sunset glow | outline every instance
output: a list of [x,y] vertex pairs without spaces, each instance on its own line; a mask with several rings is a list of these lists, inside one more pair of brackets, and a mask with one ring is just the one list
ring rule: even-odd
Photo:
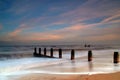
[[51,44],[56,42],[61,43],[63,42],[80,43],[83,41],[88,42],[103,43],[120,43],[120,15],[120,0],[0,0],[0,42],[8,42],[12,43],[17,42],[31,42],[29,43],[36,42],[41,42],[39,43],[46,42],[50,42]]

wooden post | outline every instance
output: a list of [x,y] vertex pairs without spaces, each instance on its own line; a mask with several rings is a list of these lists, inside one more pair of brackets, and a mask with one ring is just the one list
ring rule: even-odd
[[44,48],[44,56],[46,56],[46,48]]
[[41,48],[39,48],[39,56],[41,56]]
[[62,58],[62,49],[59,49],[59,58]]
[[114,52],[114,56],[113,59],[114,61],[112,62],[117,63],[119,62],[119,53],[118,52]]
[[49,56],[53,57],[53,48],[51,48],[50,53],[51,55]]
[[92,50],[88,51],[88,61],[92,61],[92,51],[90,51]]
[[33,55],[36,56],[37,56],[37,48],[35,46]]
[[71,60],[74,60],[75,54],[75,52],[73,48],[71,51]]

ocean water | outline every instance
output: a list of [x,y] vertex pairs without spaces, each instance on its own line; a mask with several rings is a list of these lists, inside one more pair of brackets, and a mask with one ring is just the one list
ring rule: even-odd
[[[22,75],[33,73],[39,73],[56,74],[91,74],[108,73],[115,72],[119,72],[120,70],[120,63],[116,64],[113,63],[113,54],[115,51],[120,53],[120,48],[108,48],[101,46],[103,47],[97,47],[87,48],[87,49],[81,46],[38,46],[36,47],[41,47],[42,49],[45,47],[47,47],[47,55],[50,55],[50,53],[49,49],[52,47],[56,49],[60,48],[65,49],[64,51],[63,49],[63,54],[61,59],[58,58],[58,51],[54,51],[54,57],[57,57],[55,58],[49,58],[33,57],[33,51],[35,46],[4,46],[0,47],[0,80],[14,80],[12,79]],[[87,59],[88,48],[89,49],[94,49],[92,50],[93,54],[93,58],[92,62],[88,62]],[[70,50],[66,50],[67,49],[76,49],[75,52],[75,60],[70,60]],[[43,50],[42,53],[43,55]]]

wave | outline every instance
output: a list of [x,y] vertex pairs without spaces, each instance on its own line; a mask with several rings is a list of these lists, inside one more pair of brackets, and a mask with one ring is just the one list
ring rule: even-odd
[[[65,47],[61,46],[52,46],[53,47],[56,49],[60,48],[67,49],[69,50],[63,50],[63,58],[61,59],[58,58],[58,51],[54,51],[54,57],[57,57],[55,58],[49,58],[33,57],[33,51],[35,46],[27,47],[23,46],[21,47],[17,47],[13,46],[15,47],[4,47],[0,48],[0,64],[3,64],[1,65],[0,66],[0,79],[2,80],[1,77],[5,77],[2,79],[5,80],[6,77],[16,75],[22,74],[27,73],[25,74],[32,73],[42,73],[59,74],[64,73],[69,74],[67,73],[71,74],[76,73],[74,74],[91,73],[89,74],[97,73],[95,74],[103,72],[104,73],[111,72],[120,71],[120,64],[114,65],[112,59],[113,59],[113,55],[114,51],[120,52],[120,49],[113,49],[107,48],[106,50],[105,46],[103,50],[103,48],[96,49],[98,50],[93,50],[93,59],[92,63],[89,63],[87,60],[87,50],[83,50],[83,47],[77,46],[72,47],[66,46]],[[72,48],[76,49],[75,54],[75,60],[73,61],[70,60],[70,49],[72,49]],[[47,47],[47,55],[50,55],[50,51],[49,51],[51,47],[50,45],[49,47]],[[42,49],[47,46],[41,46]],[[78,50],[79,49],[81,50]],[[42,53],[43,55],[43,52]]]

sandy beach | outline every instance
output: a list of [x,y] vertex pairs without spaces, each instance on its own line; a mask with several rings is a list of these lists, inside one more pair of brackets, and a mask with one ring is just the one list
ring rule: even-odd
[[80,74],[74,75],[70,74],[72,75],[68,75],[66,74],[67,75],[57,74],[28,74],[15,79],[16,80],[107,80],[105,79],[110,80],[120,80],[120,72],[115,72],[117,73],[102,74],[87,75],[81,75],[83,74],[78,75]]
[[120,0],[0,0],[0,80],[120,80]]
[[[70,60],[70,55],[68,51],[65,51],[62,59],[56,58],[37,58],[33,57],[29,58],[13,59],[4,61],[1,61],[2,66],[0,66],[0,80],[107,80],[105,79],[112,80],[120,80],[120,63],[116,64],[113,63],[113,58],[112,56],[114,51],[120,51],[117,49],[109,49],[107,50],[93,50],[93,60],[89,62],[88,63],[87,56],[87,51],[76,51],[76,55],[75,60]],[[59,55],[53,55],[56,57]]]

